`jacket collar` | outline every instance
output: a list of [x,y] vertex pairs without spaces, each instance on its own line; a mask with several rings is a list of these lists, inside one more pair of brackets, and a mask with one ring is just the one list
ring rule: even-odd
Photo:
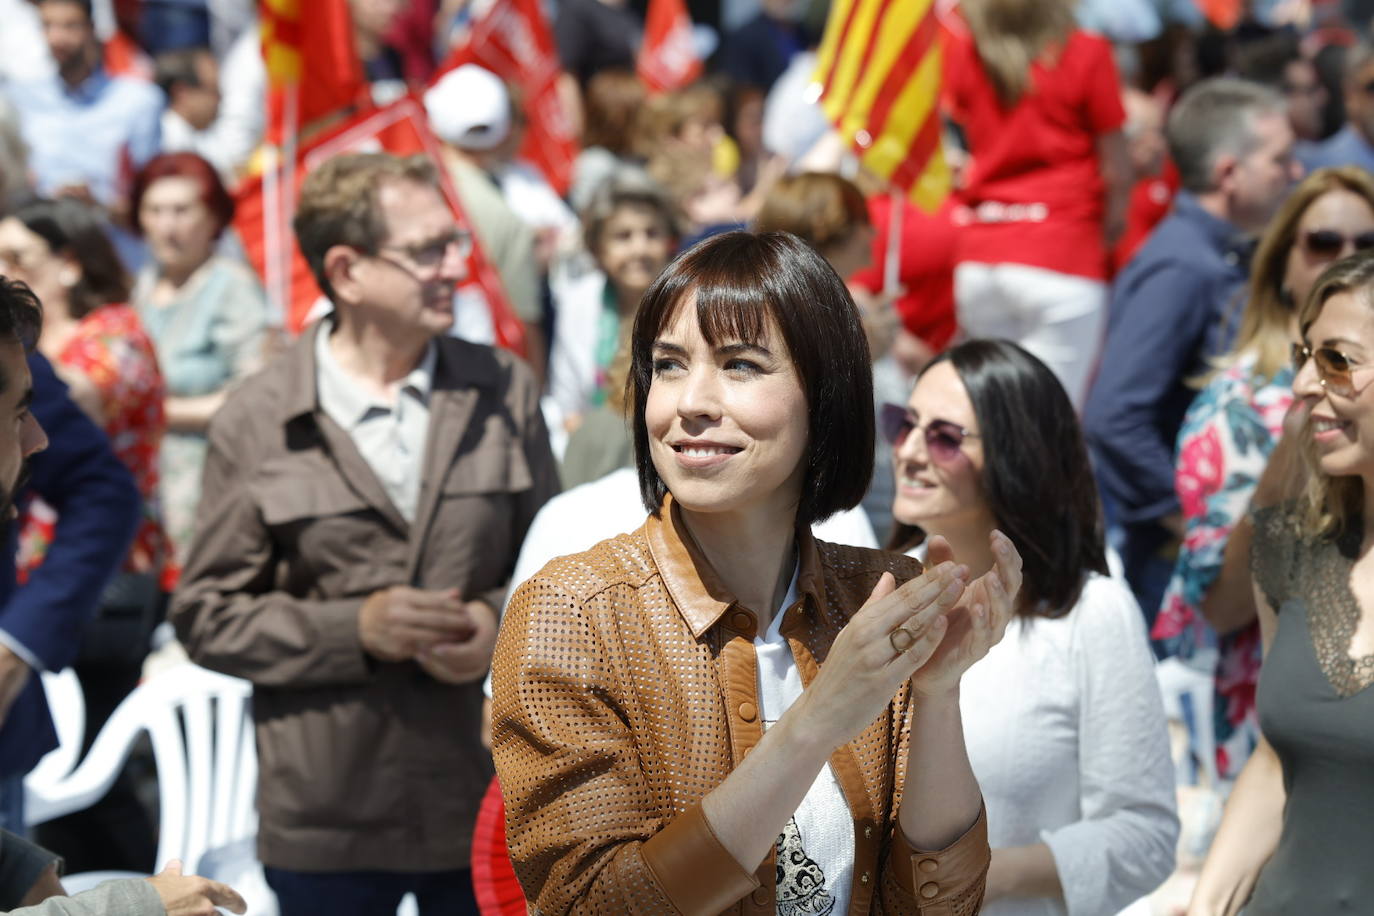
[[[304,415],[315,413],[319,408],[316,339],[333,325],[331,321],[323,318],[306,328],[284,357],[288,364],[285,369],[284,420],[288,422]],[[499,370],[495,360],[478,358],[461,358],[461,348],[438,345],[436,338],[431,394],[470,387],[493,389],[500,385]],[[476,350],[485,349],[468,344]]]
[[[679,508],[670,494],[666,494],[658,513],[649,516],[644,527],[650,552],[671,598],[695,637],[699,638],[718,621],[738,601],[712,567],[686,527]],[[798,525],[796,540],[798,559],[797,592],[805,607],[824,609],[824,581],[822,561],[809,525]]]

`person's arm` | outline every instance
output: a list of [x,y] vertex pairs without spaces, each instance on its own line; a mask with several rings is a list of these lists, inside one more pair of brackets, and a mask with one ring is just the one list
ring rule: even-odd
[[280,555],[247,479],[260,451],[241,415],[221,413],[211,424],[197,531],[168,615],[192,660],[203,666],[264,685],[298,687],[363,683],[374,677],[374,661],[396,661],[410,657],[423,643],[458,637],[471,627],[453,593],[394,586],[361,596],[327,599],[299,598],[280,589],[276,580]]
[[95,613],[104,588],[124,560],[141,516],[141,499],[130,472],[114,454],[107,438],[67,395],[66,389],[43,356],[33,355],[29,360],[34,389],[33,413],[48,435],[49,447],[30,458],[30,488],[54,509],[59,519],[43,562],[0,610],[0,641],[45,670],[60,670],[72,662],[79,647],[81,628]]
[[[1252,493],[1243,505],[1236,504],[1233,491],[1228,506],[1212,506],[1234,488],[1232,469],[1228,469],[1228,478],[1216,498],[1208,497],[1208,515],[1220,510],[1228,517],[1240,516],[1227,539],[1216,578],[1204,594],[1201,606],[1202,615],[1218,633],[1224,635],[1240,629],[1256,619],[1257,612],[1250,560],[1254,535],[1253,521],[1249,513],[1250,506],[1271,506],[1296,497],[1300,491],[1303,475],[1300,459],[1301,428],[1309,411],[1305,401],[1295,400],[1284,420],[1285,432],[1266,458]],[[1240,471],[1252,480],[1258,468],[1248,464]],[[1244,496],[1244,489],[1235,488]]]
[[1117,129],[1097,136],[1097,147],[1100,171],[1105,185],[1104,218],[1104,236],[1108,249],[1114,245],[1125,229],[1133,179],[1133,175],[1128,144],[1122,130]]
[[[620,685],[627,674],[616,669],[597,618],[615,611],[599,607],[605,592],[583,599],[568,592],[553,574],[539,575],[516,591],[502,625],[494,672],[493,754],[506,799],[509,849],[527,896],[540,911],[564,913],[715,913],[734,904],[758,885],[754,873],[833,750],[880,714],[913,670],[928,658],[945,629],[932,623],[963,593],[951,563],[903,585],[894,595],[889,575],[836,639],[816,680],[700,805],[665,820],[650,796]],[[896,656],[887,636],[898,624],[921,622],[926,631],[909,652]]]
[[182,397],[170,396],[165,400],[165,413],[168,430],[173,432],[202,433],[207,430],[212,417],[223,405],[228,393],[226,388],[208,394]]
[[1089,581],[1079,605],[1073,610],[1071,647],[1078,698],[1078,780],[1081,817],[1075,822],[1039,834],[1048,857],[1013,853],[1010,872],[999,876],[1007,896],[1061,896],[1069,913],[1114,913],[1154,890],[1173,871],[1179,823],[1176,813],[1174,778],[1165,714],[1142,615],[1129,589],[1115,580],[1100,578]]
[[107,881],[88,891],[72,896],[51,896],[42,901],[10,911],[6,916],[212,916],[218,907],[224,907],[237,914],[246,913],[246,903],[240,895],[227,885],[201,877],[182,874],[180,861],[173,859],[161,873],[149,878],[130,878]]
[[1196,357],[1218,304],[1206,300],[1212,291],[1185,264],[1169,260],[1147,273],[1127,274],[1122,278],[1130,286],[1118,289],[1111,304],[1112,318],[1097,378],[1089,395],[1084,417],[1084,432],[1095,455],[1100,482],[1119,508],[1119,520],[1124,523],[1154,521],[1179,511],[1174,485],[1174,441],[1166,441],[1159,433],[1159,405],[1169,399],[1188,372],[1196,370]]
[[[1281,763],[1269,742],[1263,736],[1243,768],[1228,799],[1220,826],[1213,840],[1187,910],[1188,916],[1235,916],[1250,898],[1260,873],[1277,848],[1281,833],[1286,796]],[[1257,588],[1255,598],[1264,650],[1267,656],[1277,625],[1277,617],[1266,596]]]

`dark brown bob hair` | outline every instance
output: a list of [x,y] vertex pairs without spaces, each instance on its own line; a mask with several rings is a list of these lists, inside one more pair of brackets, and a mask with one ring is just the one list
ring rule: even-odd
[[669,265],[643,295],[632,332],[630,377],[625,398],[630,401],[637,469],[646,509],[657,515],[666,488],[651,459],[645,409],[653,374],[653,345],[692,294],[700,331],[712,347],[724,342],[760,343],[773,325],[778,328],[805,393],[808,413],[808,440],[797,524],[811,524],[858,504],[868,488],[874,461],[875,428],[870,357],[858,311],[845,284],[824,259],[807,244],[789,233],[734,231],[703,240]]

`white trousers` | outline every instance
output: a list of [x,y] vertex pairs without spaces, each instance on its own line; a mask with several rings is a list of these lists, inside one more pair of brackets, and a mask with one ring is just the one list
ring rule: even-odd
[[994,264],[962,261],[955,270],[955,296],[959,323],[963,338],[1005,338],[1014,341],[1043,361],[1059,378],[1077,411],[1081,412],[1089,384],[1103,345],[1108,297],[1108,286],[1101,281],[1013,263]]

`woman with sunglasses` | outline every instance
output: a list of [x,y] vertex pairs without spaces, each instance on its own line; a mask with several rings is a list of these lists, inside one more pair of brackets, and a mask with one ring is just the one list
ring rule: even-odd
[[[1189,913],[1198,916],[1244,912],[1249,916],[1301,913],[1319,915],[1366,911],[1374,893],[1374,831],[1374,690],[1374,543],[1367,521],[1374,512],[1374,339],[1374,254],[1362,253],[1339,261],[1322,274],[1299,316],[1303,344],[1296,348],[1295,404],[1254,499],[1252,565],[1265,660],[1256,698],[1263,736],[1237,780],[1195,890]],[[1286,473],[1289,455],[1297,455],[1297,474]]]
[[1220,360],[1187,413],[1178,438],[1175,479],[1186,532],[1152,635],[1169,655],[1188,661],[1214,646],[1218,653],[1215,678],[1215,717],[1198,725],[1215,730],[1215,766],[1220,778],[1234,780],[1260,738],[1253,698],[1262,656],[1249,565],[1251,527],[1243,518],[1292,400],[1289,349],[1298,336],[1297,315],[1322,270],[1344,254],[1374,247],[1374,178],[1360,168],[1349,166],[1314,170],[1286,199],[1260,240],[1252,266],[1245,309],[1234,349]]
[[1150,892],[1172,871],[1178,826],[1165,718],[1140,610],[1126,585],[1108,576],[1100,508],[1079,424],[1067,394],[1048,366],[1009,340],[972,340],[944,352],[921,373],[906,405],[885,404],[881,417],[898,477],[892,514],[899,523],[889,549],[918,551],[935,536],[943,537],[975,576],[993,564],[987,537],[994,528],[1006,532],[1024,559],[1024,580],[1009,635],[964,674],[960,697],[970,762],[985,795],[992,852],[983,914],[1109,914]]
[[640,485],[650,516],[639,530],[553,562],[517,589],[505,612],[493,664],[493,753],[507,807],[506,825],[512,862],[533,910],[545,913],[975,913],[979,907],[988,855],[979,791],[965,754],[958,698],[960,676],[1002,635],[1020,586],[1020,559],[1005,536],[992,532],[974,549],[998,560],[973,579],[942,542],[932,547],[929,571],[907,557],[815,541],[809,524],[860,501],[872,469],[871,373],[861,319],[841,279],[813,249],[789,234],[733,232],[702,242],[669,266],[645,293],[633,327],[629,394]]

